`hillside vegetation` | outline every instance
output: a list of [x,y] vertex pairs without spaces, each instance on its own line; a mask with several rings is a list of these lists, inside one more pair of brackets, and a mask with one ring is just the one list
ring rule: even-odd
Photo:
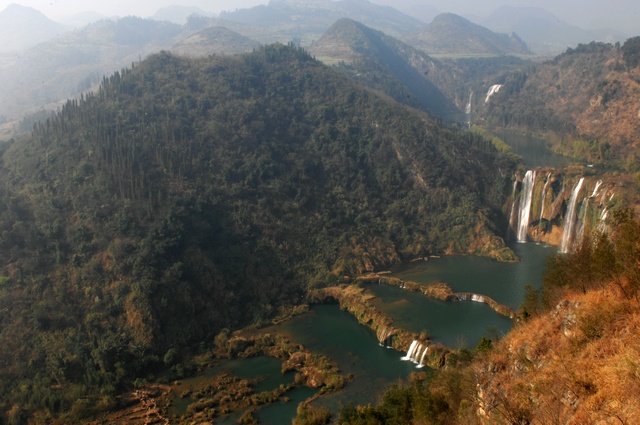
[[531,53],[525,43],[514,33],[510,35],[495,33],[480,25],[475,24],[460,16],[450,13],[439,14],[429,25],[419,31],[403,38],[407,43],[429,54],[464,55],[494,55],[519,54],[526,55]]
[[387,94],[400,102],[429,111],[439,116],[451,114],[457,110],[455,104],[441,91],[458,85],[461,80],[460,72],[452,62],[445,63],[434,59],[422,52],[394,38],[372,29],[360,23],[345,18],[338,21],[318,40],[309,49],[312,54],[327,64],[331,64],[372,88]]
[[510,257],[495,229],[502,216],[500,209],[516,164],[479,136],[444,129],[428,119],[364,90],[296,48],[274,44],[244,56],[185,59],[162,53],[104,79],[97,93],[67,103],[57,115],[35,127],[32,135],[4,145],[0,173],[0,255],[4,259],[0,285],[0,396],[5,417],[17,422],[38,410],[40,422],[64,412],[70,422],[87,414],[87,399],[96,408],[112,408],[115,394],[167,368],[174,378],[186,373],[178,359],[191,350],[206,350],[217,332],[271,319],[302,301],[307,289],[406,259],[444,251]]
[[391,387],[377,407],[346,407],[341,411],[340,424],[430,423],[447,424],[503,424],[634,423],[640,415],[638,400],[640,396],[640,344],[637,337],[640,327],[639,301],[640,279],[640,223],[626,212],[616,214],[612,237],[600,234],[586,240],[576,252],[553,257],[545,274],[543,287],[540,291],[530,290],[521,310],[521,323],[499,342],[485,339],[472,351],[463,350],[447,359],[447,366],[432,376],[417,374],[409,385],[398,385]]
[[487,124],[522,129],[527,131],[552,133],[556,135],[554,143],[555,150],[567,155],[582,158],[594,163],[614,163],[631,171],[638,171],[639,158],[637,152],[640,141],[640,121],[638,109],[638,98],[640,94],[640,71],[637,60],[639,48],[638,38],[628,39],[622,47],[596,42],[571,49],[551,61],[516,72],[506,79],[505,85],[491,101],[487,113]]

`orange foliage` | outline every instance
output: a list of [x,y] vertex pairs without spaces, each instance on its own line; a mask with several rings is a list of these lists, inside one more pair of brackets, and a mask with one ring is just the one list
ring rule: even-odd
[[533,423],[583,424],[590,423],[635,423],[640,417],[640,319],[639,301],[622,297],[614,287],[603,290],[594,290],[582,295],[570,295],[552,311],[514,329],[477,368],[479,402],[487,417],[500,423],[527,419]]

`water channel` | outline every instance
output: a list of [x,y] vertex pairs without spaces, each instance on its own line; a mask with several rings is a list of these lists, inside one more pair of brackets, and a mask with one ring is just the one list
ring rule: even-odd
[[[342,374],[351,378],[344,389],[316,400],[313,405],[326,407],[336,415],[341,406],[347,404],[376,404],[386,388],[392,383],[406,379],[416,368],[413,363],[401,361],[402,353],[379,345],[375,333],[370,329],[359,324],[354,316],[335,305],[318,305],[310,308],[309,312],[286,322],[262,330],[263,332],[283,334],[314,352],[325,354],[338,365]],[[426,262],[401,265],[392,269],[392,275],[407,280],[429,283],[436,281],[446,282],[457,292],[474,292],[490,296],[501,303],[517,308],[523,298],[526,283],[538,288],[542,285],[542,273],[546,257],[557,249],[531,243],[521,243],[510,246],[523,261],[516,263],[500,263],[486,258],[457,256],[432,259]],[[511,320],[498,314],[485,304],[473,302],[444,302],[427,298],[420,294],[381,284],[369,284],[366,289],[378,297],[373,301],[379,308],[393,318],[396,325],[415,332],[427,331],[433,340],[453,348],[474,347],[482,336],[496,337],[509,331],[512,325]],[[291,382],[292,376],[279,374],[280,360],[263,359],[239,359],[221,363],[216,369],[247,377],[265,376],[258,389],[267,389]],[[298,403],[305,400],[317,391],[306,387],[297,387],[287,393],[290,402],[264,406],[255,413],[261,424],[286,424],[295,416]],[[232,415],[220,423],[234,423],[237,418]],[[428,367],[419,370],[428,372]]]

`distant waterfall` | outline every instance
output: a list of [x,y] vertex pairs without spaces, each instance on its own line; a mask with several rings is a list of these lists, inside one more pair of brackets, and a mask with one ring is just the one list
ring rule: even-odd
[[471,296],[471,300],[475,302],[479,302],[483,303],[486,302],[485,297],[481,295],[476,294],[472,294]]
[[427,354],[429,347],[428,345],[427,345],[422,354],[420,358],[419,364],[418,364],[417,368],[421,368],[424,367],[424,363],[423,363],[425,355]]
[[500,84],[495,84],[491,86],[488,91],[485,98],[485,103],[488,103],[491,97],[496,93],[502,88],[502,85]]
[[469,115],[471,114],[472,105],[473,91],[471,91],[470,94],[465,110],[466,114]]
[[391,327],[384,327],[379,333],[378,337],[379,343],[381,346],[385,346],[385,347],[389,345],[389,340],[393,335],[394,329]]
[[415,350],[416,350],[419,343],[417,340],[414,340],[410,346],[405,356],[400,359],[407,361],[408,360],[412,360],[412,355],[413,355]]
[[471,91],[470,94],[465,110],[465,112],[467,116],[468,121],[467,123],[469,128],[471,128],[471,115],[472,107],[473,91]]
[[584,178],[580,178],[580,179],[574,188],[570,196],[568,209],[564,221],[564,225],[560,251],[563,253],[567,253],[571,247],[570,243],[575,219],[575,208],[577,197],[584,182]]
[[528,170],[523,181],[523,186],[519,209],[519,218],[517,236],[517,240],[520,242],[526,242],[528,225],[529,225],[529,221],[533,189],[535,181],[535,171],[531,170]]
[[401,360],[410,361],[418,365],[417,367],[420,368],[424,366],[423,361],[428,349],[428,344],[423,344],[416,340],[414,340],[410,346],[405,356],[401,358]]
[[603,182],[601,181],[603,180],[598,180],[595,185],[591,196],[589,197],[592,198],[593,198],[597,196],[599,192],[598,191]]
[[544,216],[544,208],[545,204],[547,187],[550,180],[551,174],[552,173],[548,173],[545,183],[543,187],[541,202],[540,223]]
[[581,244],[584,237],[585,226],[587,219],[587,213],[589,206],[589,196],[583,200],[581,205],[582,211],[582,218],[578,221],[578,225],[575,239],[572,246],[577,246]]
[[512,192],[512,201],[510,213],[509,218],[509,228],[507,234],[507,239],[509,239],[509,231],[514,228],[514,223],[515,201],[515,197],[516,189],[518,181],[517,177],[515,177]]

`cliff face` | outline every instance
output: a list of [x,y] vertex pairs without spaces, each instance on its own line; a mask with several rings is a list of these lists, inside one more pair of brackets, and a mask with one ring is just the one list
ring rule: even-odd
[[640,326],[640,316],[637,300],[623,298],[614,287],[571,296],[562,301],[552,311],[513,330],[492,352],[490,356],[475,368],[478,377],[477,394],[480,404],[479,413],[487,422],[512,423],[633,423],[640,415],[640,347],[637,337]]
[[531,240],[560,247],[563,252],[571,251],[580,243],[584,236],[596,230],[604,231],[608,229],[608,220],[611,211],[621,206],[636,205],[635,193],[629,189],[635,186],[628,176],[613,174],[596,175],[588,168],[582,169],[568,169],[563,171],[539,169],[527,172],[533,174],[532,185],[525,185],[525,175],[514,176],[513,193],[503,208],[509,220],[508,239]]

